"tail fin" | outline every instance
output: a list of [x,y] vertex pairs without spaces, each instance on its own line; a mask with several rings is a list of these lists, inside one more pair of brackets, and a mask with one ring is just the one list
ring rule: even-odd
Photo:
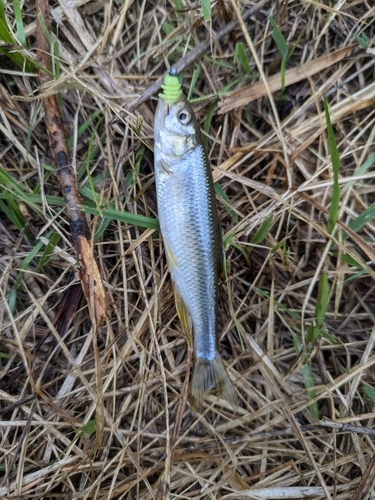
[[206,395],[210,389],[210,388],[215,387],[223,397],[225,398],[235,410],[238,406],[238,398],[232,383],[226,371],[222,359],[218,353],[213,360],[209,360],[199,357],[194,360],[194,364],[191,388],[191,401],[193,408],[199,411]]

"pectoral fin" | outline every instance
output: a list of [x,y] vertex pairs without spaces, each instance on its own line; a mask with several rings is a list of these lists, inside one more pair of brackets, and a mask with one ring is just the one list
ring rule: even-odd
[[181,322],[183,331],[187,342],[189,347],[191,348],[193,347],[192,328],[192,323],[191,318],[187,310],[182,298],[176,290],[174,292],[175,297],[175,301],[178,315]]
[[163,171],[169,175],[173,174],[173,173],[161,159],[159,164],[161,168],[160,170],[161,172]]

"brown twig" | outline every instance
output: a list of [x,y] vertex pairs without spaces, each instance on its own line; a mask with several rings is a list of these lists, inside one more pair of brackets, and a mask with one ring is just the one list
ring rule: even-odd
[[[91,321],[98,327],[102,325],[106,316],[106,296],[99,266],[94,256],[91,241],[91,234],[86,219],[85,214],[81,209],[81,200],[74,171],[71,164],[69,152],[65,136],[64,126],[57,100],[55,95],[50,95],[42,98],[45,115],[45,119],[56,165],[56,174],[62,190],[70,221],[72,240],[79,259],[81,283],[88,303]],[[37,11],[38,20],[37,25],[37,56],[39,64],[46,69],[39,69],[39,80],[42,87],[51,81],[52,61],[49,42],[43,30],[41,19],[49,31],[49,9],[48,0],[38,0]]]

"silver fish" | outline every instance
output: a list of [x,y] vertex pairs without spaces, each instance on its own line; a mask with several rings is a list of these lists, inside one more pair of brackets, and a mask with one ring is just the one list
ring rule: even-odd
[[212,175],[200,132],[193,110],[182,93],[178,78],[171,72],[165,79],[156,112],[154,129],[155,139],[155,172],[159,220],[170,272],[174,286],[176,306],[188,344],[193,347],[194,363],[191,387],[191,401],[194,408],[199,409],[209,389],[214,386],[235,409],[238,405],[237,395],[226,371],[219,352],[217,330],[218,277],[222,269],[223,259],[222,237],[218,219]]

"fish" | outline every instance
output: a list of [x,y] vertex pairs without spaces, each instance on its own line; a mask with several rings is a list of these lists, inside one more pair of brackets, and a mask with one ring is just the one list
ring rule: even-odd
[[238,407],[237,394],[225,368],[219,351],[218,334],[218,281],[223,268],[223,246],[222,233],[218,218],[212,172],[204,146],[199,126],[193,110],[183,93],[176,71],[172,68],[165,77],[155,114],[154,129],[154,165],[159,223],[169,269],[174,289],[176,307],[188,345],[193,351],[193,369],[189,400],[193,408],[199,411],[208,392],[213,386],[234,409]]

